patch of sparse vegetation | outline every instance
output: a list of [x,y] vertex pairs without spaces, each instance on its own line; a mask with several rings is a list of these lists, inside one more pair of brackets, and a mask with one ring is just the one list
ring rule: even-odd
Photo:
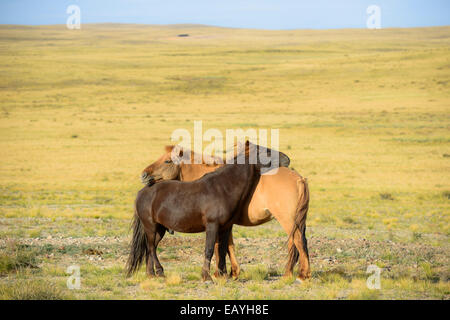
[[34,250],[21,245],[14,241],[10,241],[5,249],[0,251],[0,275],[5,274],[12,272],[17,272],[24,268],[37,268],[38,260],[38,253]]
[[413,231],[412,236],[413,241],[417,241],[421,239],[422,239],[422,234],[419,232],[414,232]]
[[67,290],[60,289],[58,286],[48,281],[40,280],[17,280],[12,284],[0,284],[0,299],[5,300],[56,300],[73,299],[73,296],[67,292]]
[[249,280],[260,281],[267,280],[269,276],[269,271],[266,265],[257,265],[255,266],[249,266],[242,272],[243,274],[243,278]]
[[392,194],[388,193],[380,193],[380,198],[384,200],[394,200],[394,196],[393,198]]

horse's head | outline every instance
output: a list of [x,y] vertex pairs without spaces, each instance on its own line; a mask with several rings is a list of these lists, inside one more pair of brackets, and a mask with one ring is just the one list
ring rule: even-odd
[[258,163],[264,162],[260,159],[263,155],[271,158],[271,162],[268,164],[262,166],[264,167],[289,167],[290,162],[290,158],[285,154],[277,150],[268,148],[255,144],[254,144],[247,140],[245,146],[246,152],[256,151],[257,159]]
[[[248,161],[256,161],[257,165],[264,169],[263,172],[278,167],[288,167],[290,163],[289,157],[285,154],[281,152],[274,149],[267,148],[253,143],[248,140],[243,144],[239,144],[235,146],[234,153],[234,158],[239,157],[245,157],[245,163],[248,163]],[[243,159],[240,160],[244,161]]]
[[180,170],[180,162],[173,160],[180,159],[183,155],[183,151],[181,148],[177,148],[173,146],[165,146],[165,152],[160,158],[150,165],[144,169],[141,175],[141,182],[147,185],[151,185],[161,180],[176,180],[179,178]]

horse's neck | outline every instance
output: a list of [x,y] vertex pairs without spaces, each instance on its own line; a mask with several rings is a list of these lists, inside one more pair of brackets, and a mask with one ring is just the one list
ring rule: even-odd
[[206,165],[208,164],[186,164],[182,163],[180,166],[180,180],[183,181],[192,181],[196,180],[200,178],[207,173],[214,171],[223,166],[222,164]]
[[225,180],[232,184],[233,186],[237,186],[241,182],[244,184],[252,180],[256,172],[253,165],[252,165],[229,164],[225,170],[229,170],[229,172],[221,176],[217,175],[211,179],[216,179],[222,183],[224,178],[222,176],[226,176]]

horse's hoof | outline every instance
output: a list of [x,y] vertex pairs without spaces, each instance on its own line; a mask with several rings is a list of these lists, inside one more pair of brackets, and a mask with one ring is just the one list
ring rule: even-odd
[[297,278],[296,277],[295,283],[301,284],[305,281],[304,280]]
[[224,272],[217,271],[214,273],[214,277],[217,279],[218,278],[227,278],[228,276],[226,272]]
[[202,278],[203,282],[207,283],[208,282],[212,283],[213,281],[213,280],[209,274],[205,275],[203,275]]

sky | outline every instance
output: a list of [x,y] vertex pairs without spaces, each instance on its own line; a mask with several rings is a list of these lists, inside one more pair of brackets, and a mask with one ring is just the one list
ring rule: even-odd
[[81,23],[127,23],[150,24],[169,24],[192,23],[227,27],[269,29],[325,29],[348,28],[365,28],[369,15],[366,11],[370,5],[376,5],[380,8],[381,28],[400,27],[417,27],[450,25],[450,0],[311,0],[307,1],[299,0],[0,0],[0,24],[44,25],[53,24],[65,24],[69,16],[66,12],[69,5],[78,5],[81,13]]

